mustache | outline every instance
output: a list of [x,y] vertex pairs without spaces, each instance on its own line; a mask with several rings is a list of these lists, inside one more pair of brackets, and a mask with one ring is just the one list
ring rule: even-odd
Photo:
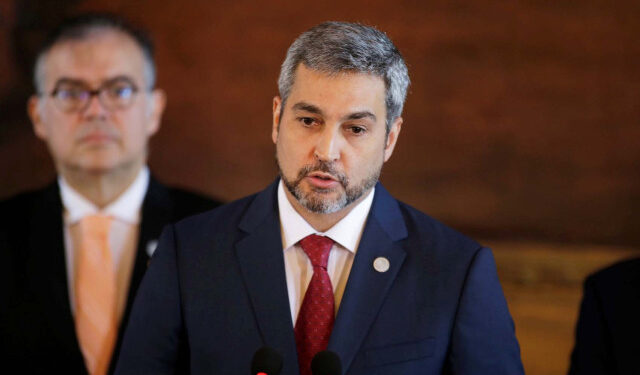
[[297,177],[295,182],[300,182],[304,178],[310,174],[314,172],[321,172],[329,174],[344,186],[346,187],[348,184],[348,180],[347,176],[336,168],[334,163],[319,160],[316,163],[304,166],[300,169]]

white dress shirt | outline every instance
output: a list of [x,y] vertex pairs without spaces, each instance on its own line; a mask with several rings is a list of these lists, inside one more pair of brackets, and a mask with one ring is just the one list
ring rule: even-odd
[[278,201],[287,285],[292,321],[294,325],[307,288],[313,274],[313,267],[306,254],[298,243],[302,239],[312,234],[330,237],[335,243],[331,249],[327,265],[327,269],[334,291],[336,312],[339,307],[349,274],[373,200],[375,188],[371,189],[366,198],[353,208],[350,213],[324,233],[318,232],[293,208],[286,195],[282,180],[278,187]]
[[149,183],[149,169],[144,166],[131,184],[116,200],[104,208],[100,209],[74,189],[60,176],[58,180],[63,207],[65,252],[68,287],[71,311],[75,314],[75,294],[74,283],[76,272],[76,246],[79,242],[79,221],[88,215],[99,214],[110,216],[112,220],[109,235],[109,246],[116,273],[118,300],[117,308],[119,320],[122,316],[126,303],[135,257],[138,239],[141,208]]

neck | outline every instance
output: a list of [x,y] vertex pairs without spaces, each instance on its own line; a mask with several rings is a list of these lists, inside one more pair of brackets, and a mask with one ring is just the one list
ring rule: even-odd
[[143,166],[139,165],[135,168],[129,168],[120,170],[104,172],[88,172],[84,170],[72,169],[71,170],[62,168],[59,170],[62,176],[71,187],[99,208],[103,208],[117,199],[133,182]]
[[328,214],[311,212],[300,204],[296,198],[285,188],[285,193],[287,198],[297,213],[301,215],[313,228],[319,232],[325,232],[328,230],[350,213],[357,205],[367,197],[371,190],[371,188],[363,194],[358,199],[342,209],[336,212]]

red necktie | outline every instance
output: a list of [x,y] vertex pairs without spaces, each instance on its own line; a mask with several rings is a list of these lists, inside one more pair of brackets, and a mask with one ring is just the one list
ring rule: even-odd
[[334,241],[327,237],[319,236],[314,234],[306,237],[300,241],[300,245],[312,263],[314,272],[306,292],[300,309],[295,327],[295,334],[300,370],[300,375],[311,375],[310,363],[314,355],[321,351],[326,350],[334,321],[334,296],[331,281],[327,272],[327,263],[330,251],[333,245]]

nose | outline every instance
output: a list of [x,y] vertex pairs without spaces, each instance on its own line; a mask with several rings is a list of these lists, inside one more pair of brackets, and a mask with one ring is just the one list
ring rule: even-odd
[[96,117],[106,116],[108,110],[101,101],[98,95],[91,95],[88,100],[86,107],[83,112],[82,112],[84,116],[91,117],[91,118]]
[[321,131],[317,140],[314,153],[315,157],[321,160],[330,162],[338,160],[340,157],[340,150],[342,141],[338,126],[332,126],[326,125]]

